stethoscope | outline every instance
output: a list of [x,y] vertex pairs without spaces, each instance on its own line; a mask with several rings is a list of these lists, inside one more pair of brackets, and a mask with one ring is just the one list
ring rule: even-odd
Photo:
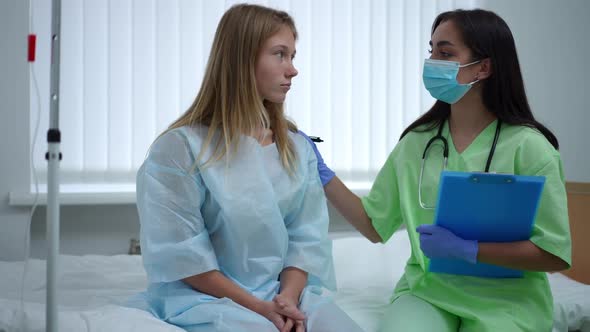
[[[442,136],[442,132],[445,121],[441,121],[441,123],[439,126],[437,135],[436,135],[429,140],[424,150],[421,163],[421,168],[419,178],[419,187],[418,194],[419,202],[420,206],[424,209],[434,209],[436,206],[429,206],[425,204],[422,200],[422,183],[424,171],[425,163],[426,156],[428,151],[438,139],[441,141],[443,146],[443,170],[445,170],[447,166],[448,156],[448,142],[446,138]],[[501,128],[501,120],[498,120],[496,127],[494,139],[488,156],[484,172],[488,173],[491,162],[495,151]]]

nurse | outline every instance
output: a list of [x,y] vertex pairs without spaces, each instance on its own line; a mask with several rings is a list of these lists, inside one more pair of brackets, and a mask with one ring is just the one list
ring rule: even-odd
[[162,134],[155,141],[137,175],[137,203],[141,226],[141,241],[143,260],[149,283],[147,290],[130,301],[131,306],[149,311],[158,318],[189,331],[297,331],[362,331],[359,327],[331,301],[321,295],[322,288],[334,290],[335,280],[328,229],[328,216],[325,196],[316,166],[317,162],[313,149],[284,116],[283,102],[297,71],[293,65],[297,34],[293,20],[287,13],[255,5],[235,5],[224,14],[218,26],[201,88],[192,106]]
[[[402,224],[406,225],[412,249],[404,274],[398,283],[381,324],[382,331],[550,331],[552,326],[552,297],[545,271],[567,270],[571,263],[571,246],[563,169],[556,137],[535,119],[528,104],[513,37],[505,21],[492,12],[481,10],[457,10],[440,14],[434,22],[431,35],[431,57],[425,60],[423,80],[426,88],[437,101],[431,109],[407,128],[380,171],[369,194],[361,199],[351,193],[325,164],[318,152],[320,175],[329,200],[353,226],[372,242],[386,242]],[[484,243],[464,240],[445,229],[432,225],[435,210],[427,208],[435,205],[439,178],[443,162],[443,140],[437,139],[426,152],[425,170],[421,185],[419,181],[422,157],[429,141],[440,134],[448,144],[448,169],[458,171],[489,171],[547,177],[532,235],[530,240],[508,243]],[[481,262],[524,270],[524,278],[506,279],[483,278],[426,272],[428,257],[461,259],[470,262]]]

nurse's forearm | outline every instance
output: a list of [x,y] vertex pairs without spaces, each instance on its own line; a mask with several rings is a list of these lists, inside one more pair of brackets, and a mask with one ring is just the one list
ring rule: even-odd
[[355,227],[358,231],[373,243],[382,242],[381,238],[374,228],[370,219],[366,213],[359,197],[350,191],[336,175],[324,188],[327,197],[330,202],[351,225]]
[[297,268],[293,267],[287,267],[281,272],[280,277],[281,288],[280,293],[294,300],[295,303],[298,303],[302,291],[307,284],[308,276],[307,272]]
[[193,288],[203,293],[219,298],[228,298],[241,305],[253,311],[257,312],[261,301],[237,285],[217,270],[214,270],[183,279],[184,282]]
[[534,271],[560,271],[568,268],[568,264],[558,257],[540,248],[530,241],[517,241],[519,242],[499,243],[479,243],[479,246],[477,258],[478,262],[493,264],[511,268]]

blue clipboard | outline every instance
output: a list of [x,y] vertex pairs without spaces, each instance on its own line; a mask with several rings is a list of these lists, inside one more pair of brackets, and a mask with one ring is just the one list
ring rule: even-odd
[[[534,222],[545,181],[545,177],[487,173],[478,173],[443,171],[440,179],[438,197],[435,214],[435,224],[448,229],[461,238],[486,242],[509,242],[526,240],[530,239]],[[483,263],[471,264],[464,261],[449,259],[430,259],[429,271],[434,272],[494,278],[515,278],[522,277],[523,271]]]

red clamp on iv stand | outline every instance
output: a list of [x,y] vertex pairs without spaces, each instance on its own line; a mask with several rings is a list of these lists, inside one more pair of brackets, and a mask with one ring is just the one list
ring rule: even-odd
[[34,34],[29,34],[28,37],[28,60],[29,62],[33,62],[35,61],[36,49],[36,35]]

